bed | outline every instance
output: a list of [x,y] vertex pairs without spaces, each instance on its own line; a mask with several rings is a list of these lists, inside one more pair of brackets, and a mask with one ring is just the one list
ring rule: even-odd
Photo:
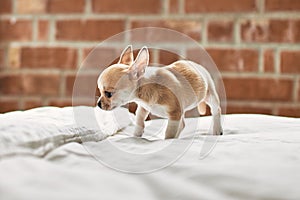
[[[23,111],[12,112],[0,115],[0,199],[6,200],[21,199],[106,199],[150,199],[292,199],[300,199],[300,119],[252,114],[237,114],[224,116],[224,135],[219,137],[208,135],[211,117],[190,118],[186,119],[187,126],[179,139],[169,140],[163,140],[163,131],[167,121],[163,119],[154,119],[147,122],[144,138],[136,138],[132,136],[134,116],[128,113],[123,107],[116,111],[117,116],[125,116],[116,121],[112,113],[101,111],[97,108],[80,106],[60,108],[54,107],[46,107]],[[117,154],[111,154],[111,146],[106,148],[105,144],[112,144],[117,145],[119,150],[138,155],[137,159],[124,158]],[[173,159],[175,149],[164,151],[171,143],[184,151],[176,152],[177,157]],[[89,117],[93,115],[97,119],[98,126],[91,125]],[[76,118],[75,113],[80,113],[80,123]],[[155,153],[150,152],[160,148],[162,150]]]

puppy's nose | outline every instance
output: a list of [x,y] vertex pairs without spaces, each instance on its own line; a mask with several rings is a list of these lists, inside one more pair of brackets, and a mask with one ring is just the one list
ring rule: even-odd
[[101,101],[99,101],[98,104],[97,104],[100,109],[102,109],[101,105]]

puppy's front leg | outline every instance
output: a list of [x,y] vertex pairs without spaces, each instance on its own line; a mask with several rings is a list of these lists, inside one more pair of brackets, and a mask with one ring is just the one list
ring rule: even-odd
[[138,105],[136,112],[136,125],[135,127],[134,136],[139,137],[141,137],[144,131],[145,124],[144,122],[147,117],[149,113],[149,111],[148,111],[144,108],[142,106]]

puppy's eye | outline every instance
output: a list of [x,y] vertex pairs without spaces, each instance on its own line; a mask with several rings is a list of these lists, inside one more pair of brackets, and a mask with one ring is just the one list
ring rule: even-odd
[[112,92],[105,91],[105,95],[107,98],[111,98],[113,94]]

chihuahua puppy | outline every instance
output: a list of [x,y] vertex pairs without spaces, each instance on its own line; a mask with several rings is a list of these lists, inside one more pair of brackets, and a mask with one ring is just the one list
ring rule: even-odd
[[134,61],[132,46],[130,45],[123,50],[123,51],[117,64],[114,64],[105,69],[100,75],[97,82],[101,95],[96,103],[102,110],[111,110],[117,107],[124,105],[129,102],[135,102],[138,106],[136,112],[136,125],[134,135],[138,137],[142,136],[145,126],[144,122],[150,112],[155,115],[169,119],[165,135],[165,139],[173,138],[177,138],[184,127],[184,115],[186,111],[197,107],[200,114],[205,114],[206,108],[206,104],[210,107],[213,118],[213,135],[222,135],[221,118],[221,111],[219,98],[213,81],[207,70],[202,66],[191,61],[181,60],[164,67],[147,67],[149,62],[149,53],[147,47],[142,47]]

